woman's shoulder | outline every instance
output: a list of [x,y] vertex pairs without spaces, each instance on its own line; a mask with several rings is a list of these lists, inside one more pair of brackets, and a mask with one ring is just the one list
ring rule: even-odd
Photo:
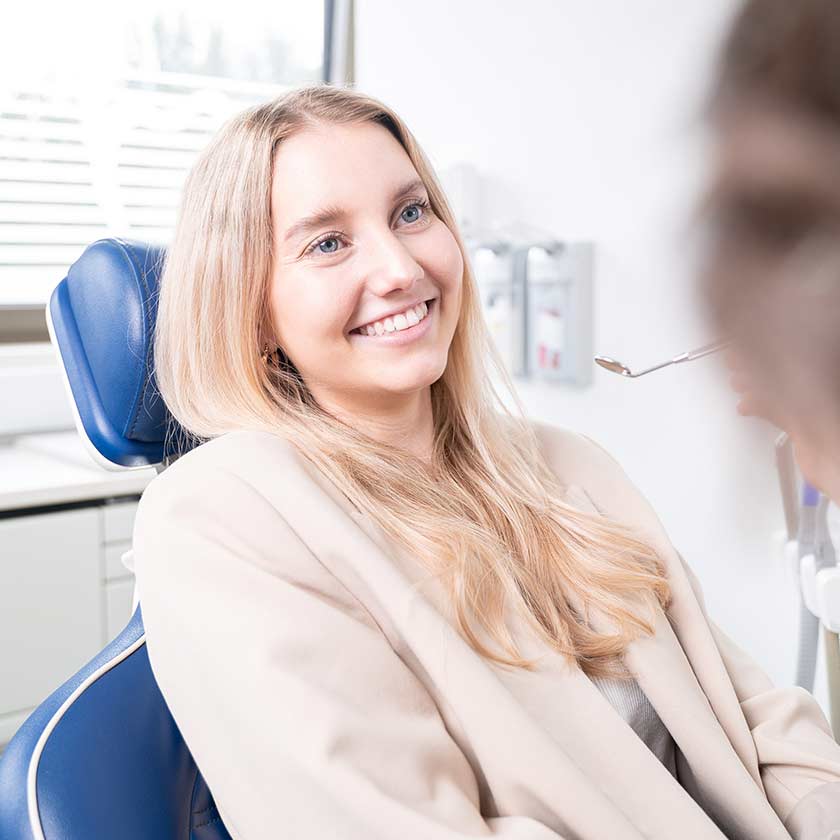
[[542,421],[530,420],[542,455],[555,474],[563,483],[574,484],[588,489],[617,482],[621,484],[629,483],[629,479],[617,459],[600,444],[586,434],[576,430]]
[[145,572],[173,562],[184,563],[183,557],[199,550],[211,568],[211,557],[223,563],[249,563],[278,574],[307,574],[313,557],[287,514],[294,507],[287,503],[299,496],[308,479],[293,446],[284,437],[256,430],[237,430],[222,434],[184,453],[147,485],[138,504],[134,522],[133,537],[136,568]]
[[626,472],[618,460],[601,444],[582,432],[541,421],[532,420],[531,425],[535,432],[541,453],[549,467],[564,485],[573,485],[581,488],[599,512],[638,528],[664,536],[663,526],[649,501]]
[[302,469],[301,458],[291,443],[281,435],[259,430],[238,429],[221,434],[185,452],[157,475],[145,488],[143,497],[174,498],[192,495],[210,489],[223,490],[226,495],[234,495],[239,487],[250,486],[255,489],[271,475],[276,486],[288,481]]
[[554,469],[560,472],[563,479],[570,479],[590,470],[594,462],[604,455],[613,460],[606,450],[585,434],[571,428],[533,419],[529,419],[530,424],[536,436],[542,453]]

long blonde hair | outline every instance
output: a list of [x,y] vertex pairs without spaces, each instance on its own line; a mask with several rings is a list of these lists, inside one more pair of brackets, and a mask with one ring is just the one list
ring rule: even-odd
[[[446,585],[459,632],[478,653],[502,665],[532,669],[535,661],[523,659],[504,621],[510,598],[543,640],[590,676],[629,677],[619,658],[631,639],[654,632],[653,599],[666,608],[670,595],[661,557],[623,525],[564,503],[562,486],[542,457],[534,430],[526,420],[512,383],[486,329],[472,269],[454,217],[430,163],[401,119],[383,103],[352,89],[321,85],[297,89],[238,115],[222,128],[196,162],[186,181],[176,232],[166,257],[161,283],[153,351],[158,388],[174,419],[197,440],[207,440],[234,429],[260,429],[286,438],[400,546],[416,557]],[[275,365],[261,361],[262,346],[274,343],[269,300],[272,243],[270,201],[274,157],[279,142],[313,124],[353,124],[367,121],[383,125],[399,141],[428,190],[432,212],[452,231],[464,256],[462,304],[444,375],[430,386],[434,420],[434,451],[431,468],[409,452],[373,440],[322,410],[282,349]],[[566,599],[573,592],[603,610],[618,630],[609,636],[594,632]],[[522,416],[516,417],[505,407],[490,379],[488,365],[510,392]],[[507,656],[487,648],[470,626],[474,616]]]

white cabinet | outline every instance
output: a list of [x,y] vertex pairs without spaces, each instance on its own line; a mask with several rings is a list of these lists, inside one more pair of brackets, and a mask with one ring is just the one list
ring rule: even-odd
[[32,709],[89,660],[101,646],[100,514],[95,506],[0,519],[0,742],[5,742]]
[[28,515],[23,512],[0,518],[0,750],[35,707],[91,659],[124,628],[130,618],[134,585],[134,575],[120,563],[120,556],[130,549],[137,499],[93,500],[87,505]]
[[130,619],[134,575],[120,563],[121,556],[130,550],[133,525],[139,497],[158,471],[153,467],[112,472],[95,464],[76,429],[23,435],[0,442],[0,750],[34,709],[105,647]]

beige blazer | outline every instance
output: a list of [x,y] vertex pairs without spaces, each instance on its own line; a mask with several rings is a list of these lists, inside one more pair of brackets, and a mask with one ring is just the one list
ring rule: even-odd
[[778,687],[706,614],[700,584],[670,542],[654,512],[612,457],[583,434],[535,423],[546,457],[564,484],[568,502],[638,526],[666,559],[674,600],[669,617],[659,611],[656,635],[632,643],[624,660],[677,742],[677,782],[584,673],[547,649],[513,616],[510,623],[527,656],[545,654],[541,669],[532,673],[495,666],[476,654],[454,630],[445,598],[415,559],[395,550],[378,527],[279,436],[254,431],[232,431],[185,454],[151,482],[140,501],[134,532],[134,561],[150,662],[165,699],[216,800],[233,840],[459,840],[487,835],[505,840],[823,840],[840,838],[840,749],[816,700],[800,687]]

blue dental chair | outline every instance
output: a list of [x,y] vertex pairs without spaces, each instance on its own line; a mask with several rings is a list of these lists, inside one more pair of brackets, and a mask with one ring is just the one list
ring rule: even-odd
[[[181,736],[153,677],[147,653],[140,604],[126,627],[110,644],[40,704],[16,733],[0,759],[0,840],[231,840],[207,786]],[[102,239],[89,246],[52,293],[46,312],[50,335],[60,357],[77,427],[93,458],[109,469],[148,467],[162,468],[198,442],[173,421],[155,386],[152,371],[152,344],[162,249],[126,239]],[[178,439],[178,450],[170,449],[172,439]]]

